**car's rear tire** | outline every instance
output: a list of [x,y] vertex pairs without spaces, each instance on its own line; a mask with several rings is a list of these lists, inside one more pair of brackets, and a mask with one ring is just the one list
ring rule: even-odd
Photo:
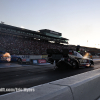
[[20,58],[18,58],[17,62],[21,64],[22,63],[22,59]]
[[57,68],[59,69],[63,69],[67,68],[67,66],[65,62],[63,61],[59,61],[61,62],[56,63]]

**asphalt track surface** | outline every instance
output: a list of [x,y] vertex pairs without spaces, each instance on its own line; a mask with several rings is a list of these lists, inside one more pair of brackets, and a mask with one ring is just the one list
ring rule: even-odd
[[[42,84],[46,83],[60,79],[67,77],[68,77],[82,73],[93,70],[100,68],[100,61],[95,61],[95,65],[90,67],[91,68],[87,68],[73,69],[69,68],[65,70],[54,70],[54,66],[56,65],[38,65],[40,66],[36,65],[22,65],[15,63],[0,63],[0,88],[27,88]],[[8,93],[9,92],[0,92],[0,96],[1,95]]]

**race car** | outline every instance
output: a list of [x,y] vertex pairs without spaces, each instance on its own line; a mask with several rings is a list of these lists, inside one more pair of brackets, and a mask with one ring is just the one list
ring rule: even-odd
[[15,55],[11,55],[11,62],[15,62],[22,63],[22,59],[18,56]]
[[2,51],[0,51],[0,62],[16,62],[21,63],[22,61],[23,60],[19,57],[15,55],[10,55],[10,53]]
[[73,68],[80,68],[81,67],[82,68],[87,66],[88,67],[92,67],[90,66],[95,64],[94,63],[92,59],[84,57],[79,53],[70,49],[62,49],[61,53],[59,50],[55,49],[47,49],[48,59],[47,59],[49,63],[53,64],[54,62],[56,65],[56,67],[62,69],[60,68],[65,68],[69,66]]

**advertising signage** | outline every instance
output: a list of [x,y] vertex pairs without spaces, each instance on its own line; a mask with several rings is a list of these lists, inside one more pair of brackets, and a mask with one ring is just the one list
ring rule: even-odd
[[38,62],[39,64],[44,63],[46,63],[46,60],[44,59],[39,59]]

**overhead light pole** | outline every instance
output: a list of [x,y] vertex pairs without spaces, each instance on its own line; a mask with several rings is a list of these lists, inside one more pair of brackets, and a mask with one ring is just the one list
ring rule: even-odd
[[87,41],[87,48],[88,46],[88,39]]

